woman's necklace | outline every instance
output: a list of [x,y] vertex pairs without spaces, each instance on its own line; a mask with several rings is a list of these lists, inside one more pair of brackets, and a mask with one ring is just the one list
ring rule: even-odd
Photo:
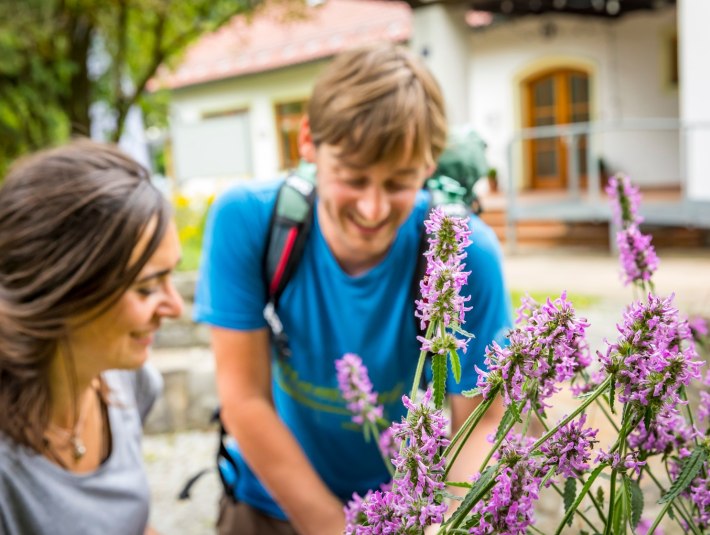
[[63,450],[70,449],[72,457],[75,462],[79,462],[84,456],[87,450],[84,442],[82,436],[86,419],[94,400],[98,399],[98,391],[96,386],[92,381],[91,392],[85,398],[79,409],[79,413],[74,426],[71,430],[66,429],[50,422],[45,432],[45,439],[49,445],[53,442],[48,439],[52,436],[55,437],[56,441],[53,446],[56,450]]

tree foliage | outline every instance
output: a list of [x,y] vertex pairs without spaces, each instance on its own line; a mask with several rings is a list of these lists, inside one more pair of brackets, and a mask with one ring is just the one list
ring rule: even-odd
[[0,173],[8,161],[25,152],[63,140],[72,135],[89,135],[91,131],[90,105],[95,102],[103,102],[114,118],[114,124],[107,136],[115,141],[120,137],[128,111],[133,105],[141,104],[147,82],[153,77],[160,64],[174,64],[188,45],[205,33],[214,31],[238,14],[249,15],[264,2],[260,0],[1,0],[0,5]]

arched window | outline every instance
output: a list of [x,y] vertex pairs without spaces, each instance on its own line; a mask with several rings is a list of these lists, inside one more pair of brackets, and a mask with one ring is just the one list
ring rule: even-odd
[[[589,76],[585,71],[570,69],[559,69],[536,75],[524,82],[524,94],[525,127],[531,127],[564,124],[589,121]],[[528,169],[529,183],[532,189],[564,189],[568,183],[568,148],[565,139],[558,137],[532,140],[527,145],[529,165]],[[586,136],[581,136],[577,138],[578,169],[582,181],[586,181]]]

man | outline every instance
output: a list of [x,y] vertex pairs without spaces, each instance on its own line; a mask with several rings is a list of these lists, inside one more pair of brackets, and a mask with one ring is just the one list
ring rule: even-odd
[[[344,530],[343,504],[356,492],[362,494],[389,479],[373,440],[367,443],[352,422],[338,393],[334,361],[349,352],[360,355],[385,406],[385,417],[398,422],[405,411],[399,399],[410,390],[419,351],[411,288],[429,197],[421,189],[446,144],[446,123],[440,89],[419,58],[403,48],[382,44],[343,53],[329,65],[316,83],[299,136],[301,157],[316,165],[317,196],[313,225],[299,265],[280,299],[278,313],[289,340],[290,358],[273,357],[263,311],[266,299],[262,260],[279,183],[255,183],[234,188],[219,199],[210,215],[196,303],[195,319],[211,324],[223,424],[239,445],[239,478],[233,500],[223,499],[219,524],[221,533],[268,533],[337,534]],[[482,367],[484,346],[495,337],[502,338],[509,323],[509,304],[501,274],[499,247],[490,229],[472,216],[473,244],[468,249],[470,310],[465,328],[476,334],[463,361],[462,383],[449,382],[450,393],[476,386],[475,363]],[[479,447],[501,416],[497,406],[476,437],[479,450],[461,473],[461,480],[472,474],[487,448]],[[452,425],[456,430],[478,401],[451,395]]]

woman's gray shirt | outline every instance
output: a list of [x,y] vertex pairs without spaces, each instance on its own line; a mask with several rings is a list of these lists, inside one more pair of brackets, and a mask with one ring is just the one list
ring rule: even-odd
[[149,491],[141,453],[142,423],[162,388],[162,379],[154,367],[145,366],[138,370],[126,371],[112,370],[103,374],[110,390],[108,411],[112,440],[111,455],[95,472],[83,474],[77,474],[66,471],[35,452],[17,445],[0,434],[0,535],[96,535],[143,535],[148,522],[149,508]]

